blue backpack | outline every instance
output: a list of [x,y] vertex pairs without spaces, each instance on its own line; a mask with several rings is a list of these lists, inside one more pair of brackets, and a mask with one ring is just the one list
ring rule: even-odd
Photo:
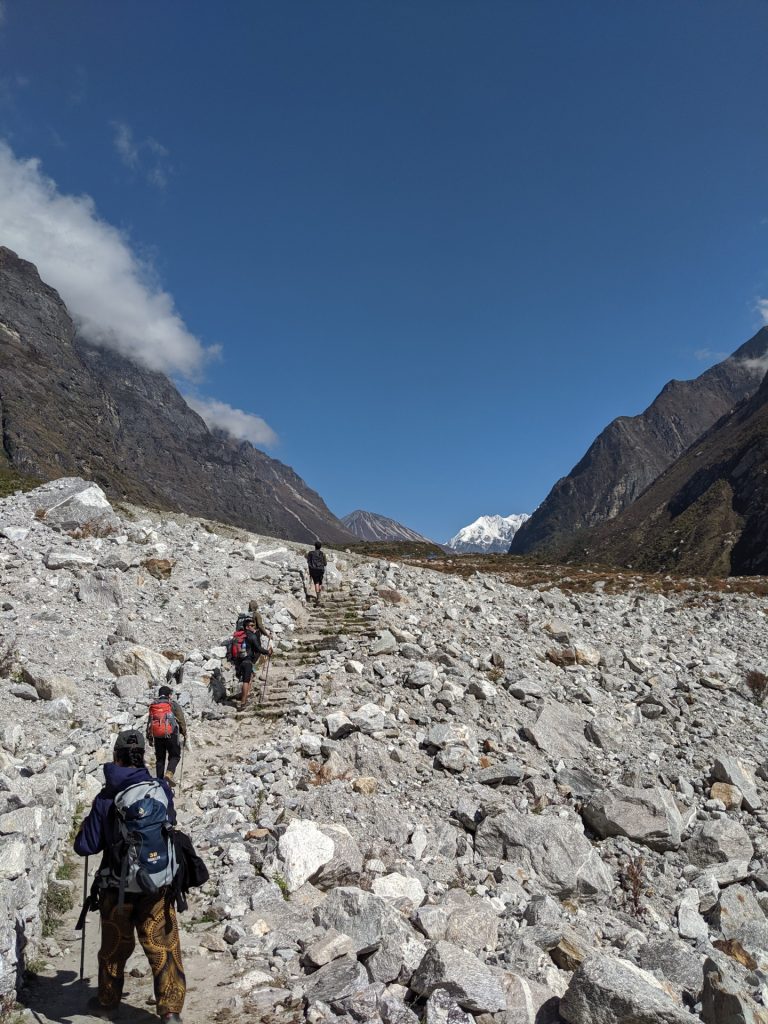
[[102,885],[119,889],[119,903],[123,903],[125,893],[155,895],[162,888],[171,884],[178,868],[168,815],[168,796],[159,781],[155,779],[135,784],[120,792],[115,798],[113,839],[99,873]]

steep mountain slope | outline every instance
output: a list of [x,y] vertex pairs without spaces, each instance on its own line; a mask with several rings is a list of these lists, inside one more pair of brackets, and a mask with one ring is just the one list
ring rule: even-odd
[[750,361],[761,358],[768,350],[768,328],[764,328],[728,358],[691,381],[670,381],[647,409],[638,416],[617,418],[605,428],[571,472],[556,483],[545,500],[514,537],[509,551],[520,554],[539,549],[579,529],[613,518],[632,503],[662,472],[720,418],[757,390],[761,379]]
[[378,514],[360,510],[356,510],[341,519],[342,525],[359,539],[365,541],[411,542],[432,543],[429,539],[392,519]]
[[0,421],[2,425],[2,456],[13,468],[44,478],[81,474],[101,484],[112,496],[225,521],[260,532],[300,540],[348,541],[350,536],[320,498],[294,471],[250,446],[209,429],[164,375],[141,367],[112,352],[90,346],[78,334],[58,293],[41,281],[35,266],[0,246]]
[[530,517],[526,514],[513,514],[506,517],[499,515],[490,515],[482,516],[460,530],[446,543],[446,547],[458,553],[468,553],[472,552],[487,553],[506,552],[515,534]]
[[721,419],[617,518],[576,535],[570,542],[560,545],[558,553],[567,557],[587,558],[645,569],[675,569],[689,573],[733,574],[737,575],[768,574],[768,375],[755,395],[743,402],[729,415]]

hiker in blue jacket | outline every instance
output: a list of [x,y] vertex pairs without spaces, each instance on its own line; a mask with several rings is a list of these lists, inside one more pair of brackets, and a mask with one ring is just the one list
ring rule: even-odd
[[[152,894],[126,892],[121,902],[118,887],[108,884],[98,892],[102,927],[102,941],[98,956],[99,966],[98,997],[93,1003],[92,1012],[110,1020],[119,1006],[123,990],[125,965],[135,947],[135,931],[149,962],[153,975],[157,1011],[164,1024],[178,1024],[186,993],[186,986],[175,909],[166,886]],[[82,857],[104,852],[103,866],[108,862],[115,818],[114,802],[118,794],[138,784],[155,783],[163,788],[168,801],[167,818],[172,825],[176,820],[172,791],[166,780],[155,780],[144,763],[145,741],[140,731],[133,729],[121,732],[116,738],[112,762],[104,765],[105,786],[96,797],[75,838],[74,849]]]

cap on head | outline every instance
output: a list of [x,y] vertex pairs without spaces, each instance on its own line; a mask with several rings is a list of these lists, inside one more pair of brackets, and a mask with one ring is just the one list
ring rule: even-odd
[[322,545],[320,541],[318,540],[317,539],[314,543],[315,550],[316,549],[320,549]]
[[114,746],[114,752],[126,751],[132,748],[138,748],[144,751],[145,745],[144,737],[141,732],[135,729],[128,729],[120,732],[116,738]]
[[164,696],[168,697],[172,695],[172,690],[168,685],[164,685],[159,688],[158,693],[159,696]]
[[248,617],[250,618],[245,619],[243,623],[244,627],[253,626],[254,622],[253,618]]

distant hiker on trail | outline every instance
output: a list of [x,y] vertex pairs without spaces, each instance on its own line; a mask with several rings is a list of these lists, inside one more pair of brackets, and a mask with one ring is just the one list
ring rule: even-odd
[[101,947],[99,953],[98,995],[88,1006],[91,1014],[110,1020],[121,1003],[125,966],[134,949],[136,932],[152,971],[157,1012],[165,1024],[180,1022],[186,991],[178,929],[170,888],[176,871],[176,862],[166,829],[176,821],[172,792],[167,782],[152,778],[144,763],[145,742],[140,731],[133,729],[121,732],[114,741],[113,762],[104,766],[105,786],[96,797],[74,840],[75,853],[85,857],[104,852],[92,895],[97,894],[101,920]]
[[242,623],[242,629],[236,630],[230,642],[228,656],[234,664],[236,676],[241,683],[240,710],[244,710],[251,692],[253,675],[262,655],[269,653],[268,648],[261,645],[261,634],[271,637],[271,632],[264,627],[261,617],[257,610],[256,615],[258,623],[251,617],[245,619]]
[[316,603],[319,603],[327,561],[325,553],[321,550],[322,546],[319,540],[314,543],[314,549],[310,551],[306,554],[310,579],[315,588]]
[[154,746],[157,778],[166,780],[171,786],[175,786],[175,772],[181,759],[182,753],[181,745],[182,741],[189,747],[187,724],[183,711],[178,702],[172,699],[172,691],[169,686],[164,685],[159,688],[157,699],[149,706],[148,722],[146,732],[146,737],[150,745]]

